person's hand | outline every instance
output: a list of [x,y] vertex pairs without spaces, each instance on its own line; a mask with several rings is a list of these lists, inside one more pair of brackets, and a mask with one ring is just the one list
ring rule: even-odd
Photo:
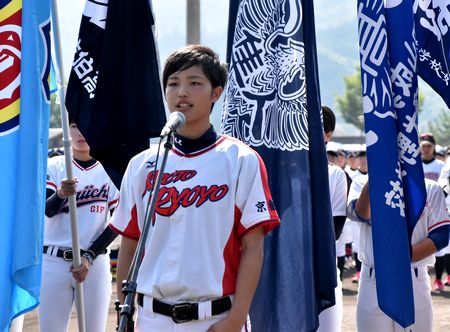
[[77,282],[82,283],[86,278],[90,267],[90,263],[88,259],[86,257],[82,256],[81,257],[81,263],[80,267],[76,268],[74,267],[73,262],[69,270],[71,272],[73,277]]
[[71,195],[75,195],[76,193],[76,189],[78,181],[77,177],[72,179],[64,179],[61,181],[61,185],[59,186],[57,190],[57,194],[60,199],[64,199]]
[[228,317],[210,326],[207,332],[221,332],[219,331],[228,332],[241,332],[244,324],[241,323],[237,321],[233,320],[228,316]]

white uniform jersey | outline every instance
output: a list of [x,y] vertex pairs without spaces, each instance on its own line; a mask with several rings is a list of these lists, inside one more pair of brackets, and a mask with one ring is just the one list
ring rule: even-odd
[[[78,178],[76,199],[77,205],[77,220],[79,239],[79,244],[81,249],[87,249],[100,233],[106,228],[108,211],[116,206],[118,201],[118,191],[108,176],[102,165],[98,162],[86,169],[82,167],[73,159],[72,169],[74,177]],[[56,215],[51,218],[45,218],[44,237],[44,245],[72,248],[70,218],[68,204],[68,200],[65,199],[60,210]],[[64,156],[57,156],[49,159],[48,163],[47,178],[47,188],[56,191],[61,182],[66,177],[65,161]]]
[[441,170],[440,176],[438,180],[439,185],[448,193],[446,200],[447,208],[450,209],[450,158],[449,158]]
[[445,164],[443,161],[436,159],[435,158],[432,162],[428,163],[422,163],[424,171],[424,174],[425,178],[436,181],[439,179],[441,172],[442,169]]
[[[442,168],[440,176],[438,182],[442,189],[447,192],[447,195],[445,199],[446,203],[447,211],[450,211],[450,181],[449,183],[450,177],[450,157]],[[449,245],[439,251],[434,255],[437,257],[441,257],[447,254],[450,254],[450,243]]]
[[332,213],[333,217],[336,216],[346,216],[347,196],[347,179],[344,171],[339,167],[333,164],[328,163],[328,168],[329,184]]
[[346,165],[344,169],[345,172],[349,175],[352,180],[353,180],[354,177],[359,174],[359,170],[357,169],[353,169],[349,167],[351,166]]
[[[425,183],[427,194],[426,204],[424,210],[413,231],[411,240],[411,244],[414,245],[426,238],[431,231],[445,225],[449,225],[450,221],[448,215],[445,204],[444,196],[442,190],[436,182],[425,179]],[[366,223],[361,223],[360,230],[360,246],[358,256],[362,263],[369,267],[374,268],[373,244],[372,239],[372,229],[370,225]],[[348,202],[348,207],[350,215],[355,215],[354,210],[354,202],[358,198],[368,178],[358,177],[352,183],[350,190]],[[431,255],[419,261],[412,263],[412,267],[434,264],[434,255]]]
[[[205,301],[234,293],[240,256],[240,238],[249,230],[262,223],[266,233],[279,224],[279,219],[273,204],[267,181],[265,166],[257,153],[241,142],[223,134],[213,145],[198,152],[186,155],[174,147],[169,153],[149,233],[145,246],[145,253],[137,280],[137,291],[151,297],[171,301]],[[156,177],[154,167],[157,157],[157,147],[152,147],[132,158],[125,173],[121,187],[120,202],[111,220],[111,227],[125,236],[138,239],[142,230],[150,190]]]

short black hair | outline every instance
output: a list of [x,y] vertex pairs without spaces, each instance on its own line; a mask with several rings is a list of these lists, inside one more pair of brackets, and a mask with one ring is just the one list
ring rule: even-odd
[[168,79],[172,74],[191,68],[192,66],[199,65],[208,79],[211,83],[213,89],[220,86],[224,88],[227,81],[227,68],[226,64],[221,62],[219,56],[209,47],[201,45],[188,45],[177,50],[168,57],[165,63],[163,73],[163,88],[166,89]]
[[336,124],[336,118],[332,110],[327,106],[322,106],[323,123],[324,131],[325,133],[334,132]]

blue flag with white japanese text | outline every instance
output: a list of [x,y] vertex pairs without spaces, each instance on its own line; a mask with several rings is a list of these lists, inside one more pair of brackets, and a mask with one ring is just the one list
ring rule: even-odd
[[282,222],[280,226],[265,238],[264,263],[259,284],[250,311],[251,327],[257,331],[312,331],[318,328],[318,314],[324,309],[334,304],[334,289],[336,285],[336,265],[334,232],[332,222],[330,202],[327,198],[328,184],[327,162],[321,121],[319,89],[315,43],[313,0],[294,1],[264,0],[232,0],[230,6],[228,44],[229,80],[222,119],[222,130],[250,145],[262,156],[267,168],[272,195]]
[[31,310],[39,304],[41,273],[43,224],[44,220],[49,113],[50,99],[49,93],[50,51],[50,3],[46,1],[24,0],[1,0],[0,5],[0,47],[2,55],[0,77],[0,149],[2,156],[0,168],[0,218],[2,225],[0,236],[0,250],[2,257],[0,261],[0,331],[7,331],[10,323],[14,317]]
[[417,66],[417,53],[414,35],[414,19],[412,9],[412,0],[378,0],[370,2],[358,0],[359,33],[362,87],[369,172],[373,247],[376,276],[378,304],[382,311],[405,328],[414,323],[414,302],[411,276],[410,247],[412,233],[425,205],[426,195],[423,172],[418,141],[417,98],[418,91],[416,70]]
[[413,4],[417,48],[418,52],[418,75],[428,83],[443,99],[450,109],[450,8],[450,4],[448,0],[419,1],[415,0]]

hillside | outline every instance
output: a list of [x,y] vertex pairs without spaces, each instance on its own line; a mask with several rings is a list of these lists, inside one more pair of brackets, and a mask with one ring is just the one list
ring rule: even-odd
[[[355,67],[359,65],[358,27],[357,27],[356,4],[352,1],[333,2],[333,6],[326,0],[315,0],[316,32],[319,67],[319,74],[322,102],[336,109],[335,96],[344,94],[344,86],[343,77],[351,74],[355,71]],[[421,114],[419,120],[419,127],[421,131],[426,130],[427,122],[433,121],[437,116],[441,109],[448,109],[442,100],[427,84],[420,80],[419,83],[419,88],[425,95],[424,111]],[[336,134],[344,133],[358,134],[359,130],[350,125],[344,123],[340,115],[338,113],[338,126]]]

